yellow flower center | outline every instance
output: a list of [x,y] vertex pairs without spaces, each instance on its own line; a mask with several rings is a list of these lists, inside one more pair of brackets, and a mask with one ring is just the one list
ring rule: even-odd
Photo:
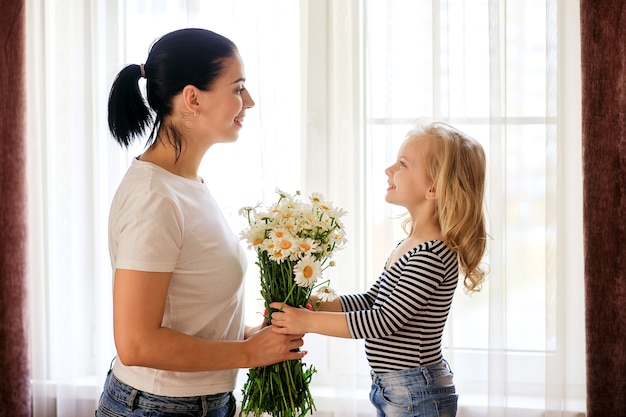
[[277,231],[276,230],[275,235],[280,238],[284,236],[284,233],[281,231]]
[[302,273],[303,271],[303,276],[308,279],[312,277],[313,275],[313,268],[309,265],[308,265],[304,267]]
[[307,243],[303,243],[299,246],[305,251],[307,251],[311,249],[311,246]]
[[253,244],[254,246],[259,245],[263,242],[263,239],[259,238],[255,238],[257,239],[254,239]]
[[292,243],[291,242],[287,240],[282,240],[280,244],[281,249],[289,249],[292,245]]

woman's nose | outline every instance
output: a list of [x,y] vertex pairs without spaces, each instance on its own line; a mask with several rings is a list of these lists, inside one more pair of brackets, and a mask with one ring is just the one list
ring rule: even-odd
[[245,108],[252,108],[255,104],[255,103],[247,89],[245,90],[244,91],[244,103],[243,103]]

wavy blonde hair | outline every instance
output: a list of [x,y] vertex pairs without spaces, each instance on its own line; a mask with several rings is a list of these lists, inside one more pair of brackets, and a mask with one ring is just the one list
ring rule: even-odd
[[[464,282],[465,288],[471,292],[479,291],[485,279],[486,270],[481,267],[481,262],[486,250],[487,237],[483,207],[486,170],[486,160],[484,150],[478,141],[451,126],[441,122],[435,122],[427,124],[420,124],[407,133],[407,137],[416,137],[429,143],[424,159],[427,177],[432,183],[437,196],[435,207],[435,216],[441,230],[444,243],[458,254],[460,270],[465,275]],[[410,229],[411,222],[410,217],[403,221],[404,230]]]

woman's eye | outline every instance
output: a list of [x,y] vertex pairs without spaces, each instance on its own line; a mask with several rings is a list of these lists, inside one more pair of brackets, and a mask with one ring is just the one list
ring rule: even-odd
[[405,167],[407,165],[402,161],[400,161],[399,164],[401,167]]
[[237,94],[242,94],[242,93],[245,89],[245,87],[242,87],[236,90]]

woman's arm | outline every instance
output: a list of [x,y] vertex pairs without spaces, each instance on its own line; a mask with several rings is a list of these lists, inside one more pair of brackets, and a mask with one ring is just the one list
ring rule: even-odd
[[291,352],[303,345],[302,335],[290,335],[271,332],[272,325],[262,329],[243,341],[221,341],[204,339],[184,334],[161,325],[171,273],[160,273],[118,269],[115,273],[115,279],[113,295],[114,334],[118,357],[126,366],[140,366],[158,369],[187,372],[257,367],[291,359],[301,359],[307,352]]

